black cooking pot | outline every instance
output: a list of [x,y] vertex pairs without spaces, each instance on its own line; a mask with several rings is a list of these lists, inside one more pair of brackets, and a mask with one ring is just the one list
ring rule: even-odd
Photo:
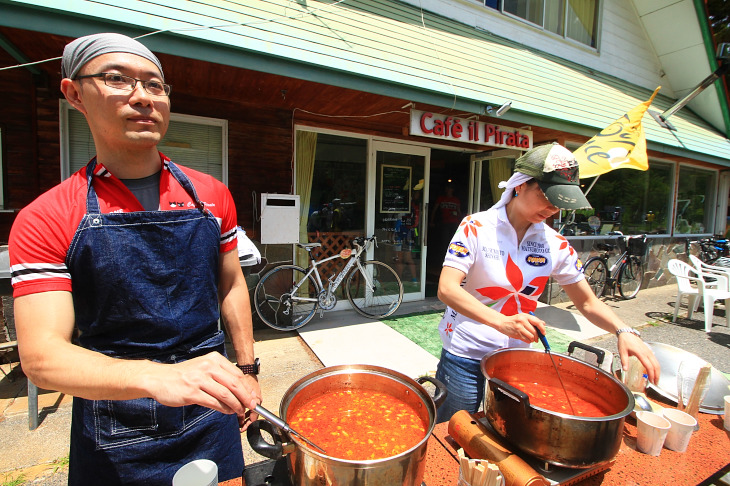
[[569,468],[582,468],[605,463],[613,459],[620,448],[625,417],[634,409],[634,398],[626,386],[610,374],[596,367],[577,359],[560,354],[552,354],[567,390],[607,411],[609,415],[601,417],[585,417],[556,412],[531,405],[528,395],[511,384],[523,381],[561,387],[548,353],[537,349],[499,349],[485,356],[481,361],[482,372],[487,380],[485,389],[484,408],[487,420],[496,433],[523,452],[548,463]]

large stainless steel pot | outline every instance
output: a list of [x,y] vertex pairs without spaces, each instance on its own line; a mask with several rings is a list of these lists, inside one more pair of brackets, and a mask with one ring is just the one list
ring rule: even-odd
[[582,417],[550,411],[531,405],[527,395],[510,384],[524,381],[560,387],[556,372],[552,365],[548,354],[539,349],[501,349],[487,355],[481,360],[481,369],[488,382],[485,388],[484,408],[487,421],[497,433],[521,451],[548,463],[571,468],[583,468],[608,462],[617,454],[621,444],[624,421],[634,408],[634,398],[628,389],[611,374],[577,359],[559,354],[552,354],[564,383],[568,390],[610,412],[606,417]]
[[[322,485],[351,485],[355,486],[376,485],[420,485],[424,474],[427,443],[435,425],[436,410],[446,397],[446,387],[434,378],[424,377],[414,380],[396,371],[371,365],[346,365],[324,368],[302,378],[292,385],[283,396],[280,406],[280,416],[287,421],[288,411],[293,411],[302,403],[315,396],[334,391],[363,388],[388,394],[409,404],[427,426],[426,436],[412,448],[398,455],[378,460],[354,461],[331,457],[309,446],[295,436],[284,435],[268,423],[260,420],[251,425],[246,433],[252,449],[266,457],[277,459],[283,455],[288,455],[292,484],[297,486]],[[421,385],[427,381],[437,387],[433,398]],[[261,428],[273,436],[274,444],[267,442],[261,435]]]

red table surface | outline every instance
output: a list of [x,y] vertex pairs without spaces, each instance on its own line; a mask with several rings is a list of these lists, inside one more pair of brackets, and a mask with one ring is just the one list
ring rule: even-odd
[[[723,429],[723,416],[700,413],[697,420],[701,428],[693,434],[686,452],[680,453],[664,448],[659,456],[652,456],[639,452],[636,448],[636,420],[627,416],[624,427],[622,444],[612,467],[606,471],[573,484],[584,486],[633,486],[653,484],[695,485],[708,478],[730,463],[730,432]],[[452,486],[457,484],[459,467],[456,445],[448,435],[448,423],[436,424],[428,443],[424,481],[427,486]],[[220,486],[246,486],[240,478],[219,483]]]
[[[636,447],[636,420],[627,416],[624,427],[622,444],[612,466],[607,471],[573,484],[584,486],[628,486],[670,484],[681,485],[696,485],[730,464],[730,433],[723,428],[723,416],[700,413],[697,420],[701,428],[694,433],[686,451],[682,453],[663,448],[659,456],[651,456],[638,451]],[[434,431],[434,435],[441,438],[450,456],[454,457],[455,451],[446,438],[449,434],[443,424],[439,424]],[[426,482],[427,486],[446,485],[454,482]],[[455,458],[452,467],[458,475],[458,464]],[[476,417],[484,417],[480,412]]]

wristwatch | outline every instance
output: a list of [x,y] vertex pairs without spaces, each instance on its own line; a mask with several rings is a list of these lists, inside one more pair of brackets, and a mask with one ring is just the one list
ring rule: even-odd
[[624,328],[616,330],[616,333],[617,337],[622,333],[623,333],[627,332],[635,335],[640,338],[641,336],[640,332],[632,328]]
[[247,364],[243,365],[239,364],[235,365],[245,374],[258,375],[260,370],[260,362],[259,358],[255,358],[254,363],[252,364]]

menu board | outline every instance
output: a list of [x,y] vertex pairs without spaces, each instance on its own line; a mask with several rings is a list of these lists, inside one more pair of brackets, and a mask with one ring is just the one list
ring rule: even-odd
[[380,213],[410,213],[410,207],[411,167],[396,166],[390,165],[382,165],[381,170],[381,176]]

